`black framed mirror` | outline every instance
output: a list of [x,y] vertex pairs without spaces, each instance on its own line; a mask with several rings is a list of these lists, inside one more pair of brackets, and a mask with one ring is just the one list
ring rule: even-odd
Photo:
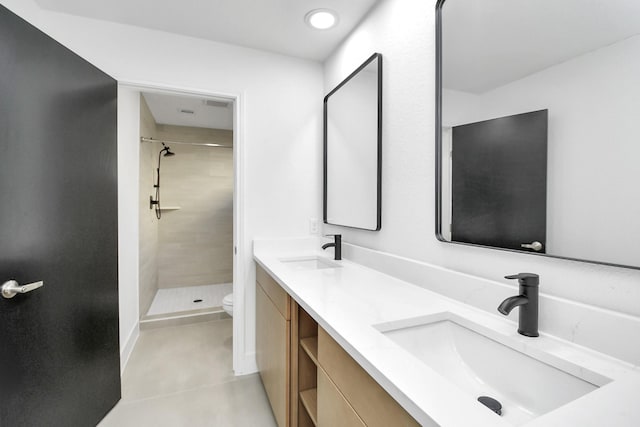
[[382,54],[375,53],[324,97],[324,195],[323,216],[324,223],[374,231],[381,230],[381,161],[382,139]]
[[640,269],[640,251],[635,249],[640,237],[640,150],[638,117],[640,104],[640,3],[632,0],[612,0],[605,2],[586,2],[579,0],[438,0],[436,7],[436,237],[442,241],[636,269]]

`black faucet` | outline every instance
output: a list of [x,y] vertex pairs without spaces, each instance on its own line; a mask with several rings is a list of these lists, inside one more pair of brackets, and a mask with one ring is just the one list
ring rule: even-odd
[[538,337],[538,311],[539,289],[539,275],[531,273],[520,273],[516,275],[505,276],[506,279],[518,279],[520,295],[507,298],[498,306],[498,311],[504,315],[508,315],[515,307],[520,307],[518,333],[530,337]]
[[342,238],[341,234],[337,234],[333,235],[329,235],[325,237],[333,236],[334,238],[334,242],[332,243],[327,243],[323,245],[322,246],[323,251],[324,250],[330,247],[334,247],[334,260],[341,260],[341,238]]

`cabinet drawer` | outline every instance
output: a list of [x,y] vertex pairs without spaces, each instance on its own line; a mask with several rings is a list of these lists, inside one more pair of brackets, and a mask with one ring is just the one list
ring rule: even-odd
[[318,360],[320,365],[334,383],[366,425],[372,427],[383,427],[394,426],[403,427],[420,425],[336,342],[320,327],[318,333]]
[[290,320],[290,299],[284,290],[264,269],[257,265],[256,268],[256,280],[262,288],[267,296],[268,296],[286,320]]
[[318,427],[364,427],[366,426],[334,384],[320,368],[317,376],[318,384],[317,394],[318,408]]

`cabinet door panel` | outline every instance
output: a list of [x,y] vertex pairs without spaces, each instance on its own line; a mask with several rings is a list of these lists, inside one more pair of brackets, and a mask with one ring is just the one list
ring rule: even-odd
[[290,322],[285,319],[260,286],[256,285],[256,353],[258,368],[277,423],[279,427],[288,427],[290,377],[289,373],[290,337]]

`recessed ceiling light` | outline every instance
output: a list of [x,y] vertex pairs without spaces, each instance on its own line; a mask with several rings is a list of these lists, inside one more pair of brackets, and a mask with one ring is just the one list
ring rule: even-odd
[[327,9],[316,9],[309,12],[305,15],[305,22],[312,27],[318,29],[328,29],[333,27],[337,24],[338,20],[337,13],[331,10]]

